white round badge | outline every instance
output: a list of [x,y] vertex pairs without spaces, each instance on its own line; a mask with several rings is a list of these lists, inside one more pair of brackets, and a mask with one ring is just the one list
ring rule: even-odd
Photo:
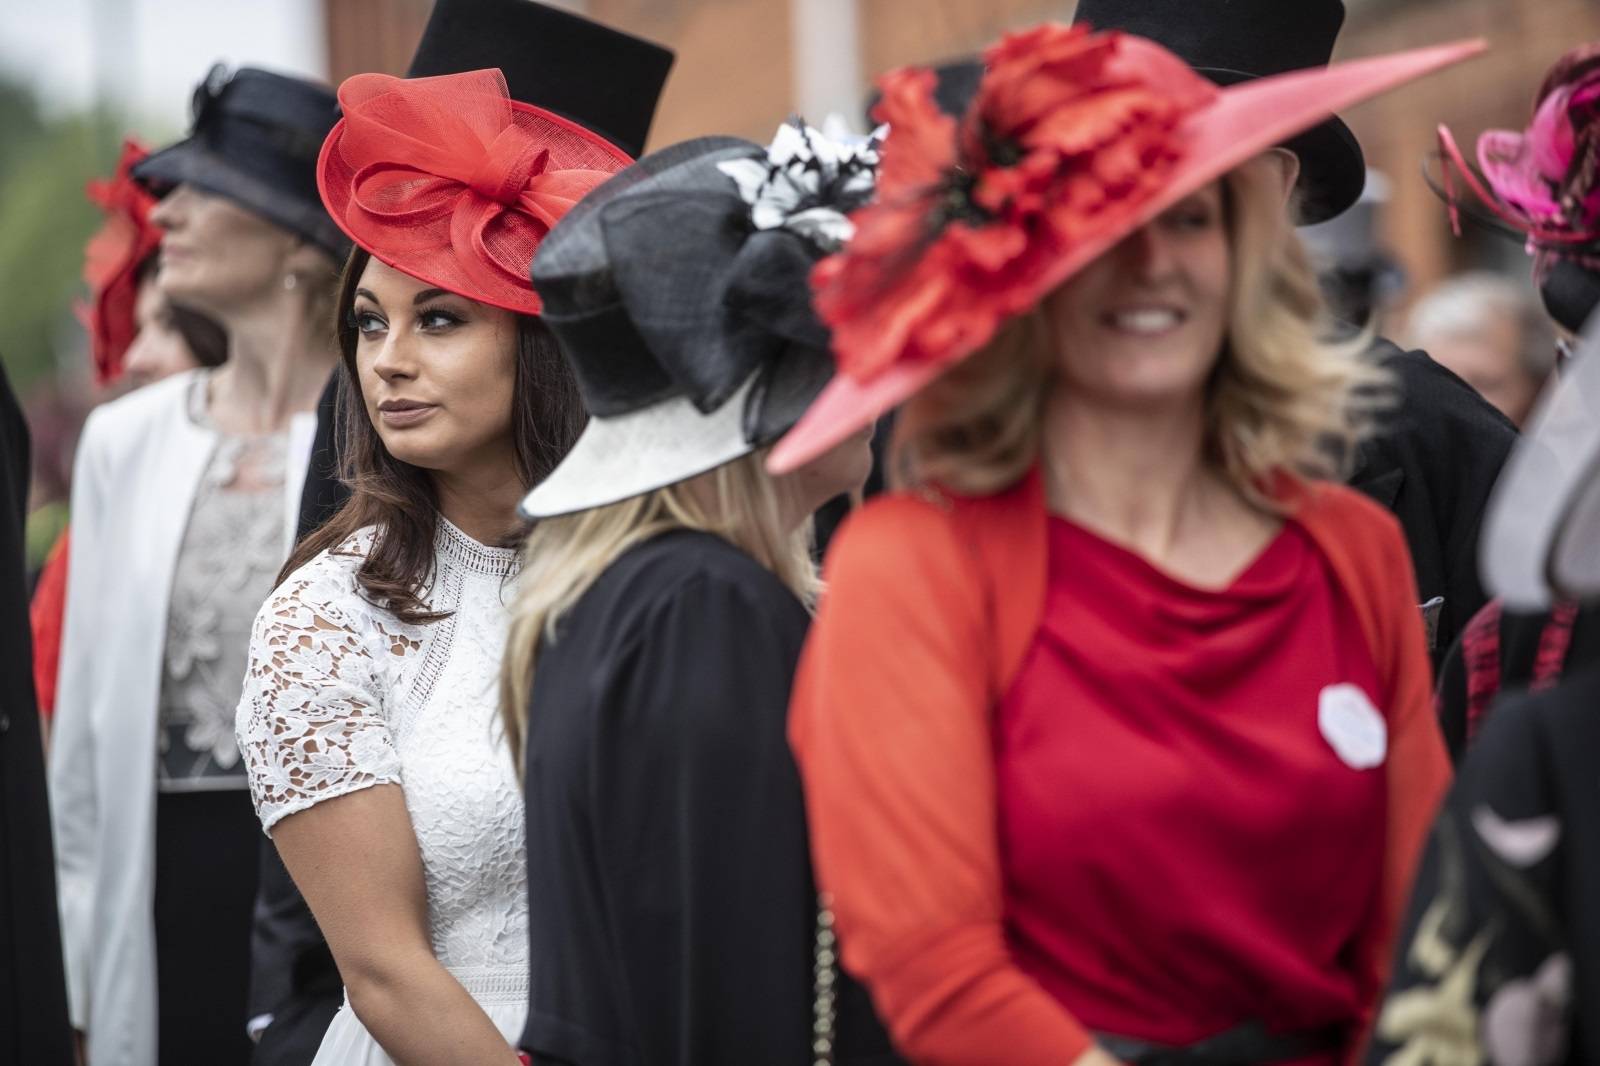
[[1318,723],[1322,735],[1342,761],[1353,769],[1366,770],[1383,764],[1387,754],[1387,726],[1384,718],[1359,686],[1348,682],[1326,686],[1319,694]]

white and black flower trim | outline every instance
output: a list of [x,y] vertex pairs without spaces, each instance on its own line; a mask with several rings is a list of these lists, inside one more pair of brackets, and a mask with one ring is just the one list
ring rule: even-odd
[[760,230],[783,228],[814,243],[825,252],[837,251],[853,236],[854,228],[846,214],[866,203],[873,195],[881,145],[888,128],[882,126],[867,137],[833,138],[796,118],[781,126],[763,159],[742,159],[720,163],[717,168],[735,180],[742,197],[751,207],[751,221]]

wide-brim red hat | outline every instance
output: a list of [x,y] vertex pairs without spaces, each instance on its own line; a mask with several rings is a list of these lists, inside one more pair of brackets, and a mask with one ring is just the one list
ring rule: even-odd
[[812,279],[819,315],[831,329],[839,373],[768,459],[771,472],[786,473],[826,451],[988,343],[1004,321],[1033,307],[1079,270],[1180,200],[1333,113],[1485,50],[1483,41],[1468,41],[1266,77],[1219,89],[1171,53],[1141,37],[1049,24],[1005,37],[986,54],[986,71],[972,107],[961,122],[939,113],[932,100],[933,73],[913,68],[885,75],[877,118],[889,124],[876,202],[851,215],[858,232],[844,251],[818,264]]
[[502,72],[492,69],[426,78],[405,79],[366,73],[346,80],[337,91],[344,116],[327,137],[318,160],[317,180],[323,203],[339,228],[375,258],[413,277],[474,300],[523,314],[539,314],[541,304],[528,274],[536,250],[551,228],[589,191],[632,162],[626,153],[600,136],[558,115],[510,98]]
[[136,140],[126,139],[113,177],[88,183],[85,195],[105,213],[104,223],[86,243],[83,278],[89,292],[89,300],[78,308],[79,317],[88,331],[96,381],[103,386],[114,382],[122,373],[125,356],[138,331],[136,311],[140,270],[144,263],[157,253],[162,232],[149,218],[157,199],[131,178],[131,169],[148,155],[148,150]]

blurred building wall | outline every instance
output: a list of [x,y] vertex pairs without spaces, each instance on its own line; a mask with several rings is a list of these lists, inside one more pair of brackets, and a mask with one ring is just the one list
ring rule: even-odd
[[[653,147],[708,133],[730,133],[765,142],[781,119],[799,109],[819,123],[827,110],[838,110],[861,126],[860,105],[875,74],[906,63],[935,61],[971,53],[1004,31],[1048,18],[1070,18],[1074,0],[564,0],[563,5],[622,29],[663,42],[679,53],[654,126]],[[1352,0],[1336,60],[1481,35],[1492,42],[1490,54],[1346,113],[1370,161],[1393,178],[1394,195],[1383,221],[1385,235],[1412,279],[1412,294],[1455,269],[1515,262],[1517,253],[1478,239],[1453,240],[1443,208],[1420,178],[1421,159],[1434,148],[1436,123],[1449,122],[1468,153],[1482,128],[1524,124],[1537,82],[1556,56],[1580,41],[1600,39],[1600,3],[1595,0]],[[325,0],[330,73],[336,80],[365,69],[403,73],[431,6],[431,0]]]
[[[906,63],[936,60],[972,52],[1007,29],[1071,13],[1069,0],[751,0],[570,0],[562,5],[623,30],[664,43],[679,53],[653,129],[652,147],[707,133],[730,133],[765,142],[785,116],[803,108],[814,123],[828,110],[839,110],[857,125],[865,124],[860,109],[872,74]],[[325,0],[330,76],[336,81],[364,70],[403,74],[431,7],[431,0]]]

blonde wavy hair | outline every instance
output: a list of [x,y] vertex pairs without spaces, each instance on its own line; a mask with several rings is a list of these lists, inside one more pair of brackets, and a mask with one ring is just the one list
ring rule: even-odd
[[[1355,447],[1393,397],[1387,375],[1362,355],[1370,346],[1370,333],[1337,343],[1326,340],[1329,329],[1316,279],[1301,244],[1289,226],[1272,163],[1258,158],[1222,178],[1232,275],[1227,335],[1205,395],[1205,458],[1248,503],[1269,511],[1279,509],[1267,489],[1272,475],[1282,472],[1306,478],[1339,478],[1353,462]],[[964,495],[990,495],[1014,485],[1038,459],[1046,404],[1054,384],[1057,358],[1044,313],[1039,307],[1010,321],[991,343],[923,390],[903,407],[891,447],[890,478],[899,487],[939,485]]]
[[528,702],[542,641],[553,638],[560,622],[605,571],[629,549],[659,534],[678,529],[702,530],[722,537],[769,569],[809,607],[814,605],[821,585],[812,557],[812,523],[808,520],[792,531],[784,519],[787,487],[764,470],[766,448],[697,477],[620,502],[538,522],[524,541],[523,564],[502,666],[500,690],[501,713],[520,777],[527,729]]

